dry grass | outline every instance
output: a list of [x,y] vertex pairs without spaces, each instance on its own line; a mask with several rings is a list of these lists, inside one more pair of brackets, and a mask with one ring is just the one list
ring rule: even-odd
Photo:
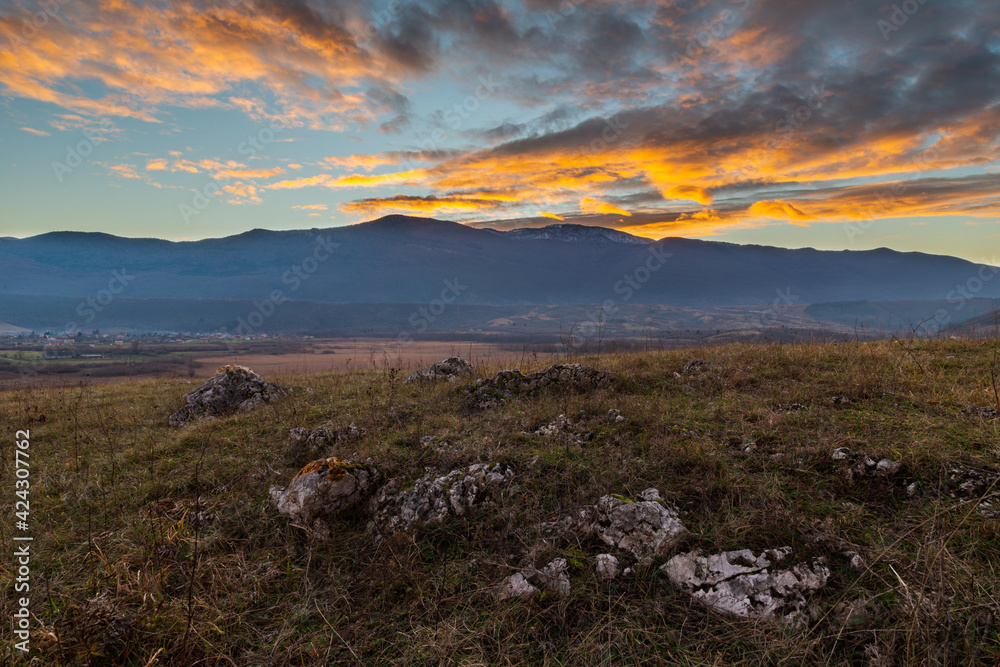
[[[24,389],[0,393],[0,421],[8,431],[31,429],[32,474],[34,655],[44,664],[111,665],[524,665],[827,665],[994,665],[998,655],[1000,522],[976,511],[976,502],[947,496],[943,471],[952,460],[996,471],[1000,452],[1000,422],[960,414],[965,405],[995,405],[990,366],[995,342],[917,341],[801,346],[732,346],[573,359],[612,372],[614,389],[518,399],[493,412],[469,416],[452,386],[404,386],[396,369],[276,378],[296,390],[291,398],[262,410],[174,430],[165,425],[194,379],[68,389]],[[692,534],[680,548],[724,549],[793,546],[800,557],[828,554],[833,575],[817,600],[824,617],[805,633],[721,618],[692,603],[654,568],[606,585],[591,570],[599,544],[568,544],[558,549],[572,563],[573,592],[561,600],[498,603],[493,593],[502,579],[522,565],[538,523],[609,493],[634,494],[653,485],[677,506]],[[266,499],[269,485],[288,482],[302,463],[281,453],[290,428],[354,423],[367,429],[366,437],[330,455],[374,458],[389,476],[414,477],[428,467],[441,471],[479,461],[504,461],[516,471],[517,494],[442,525],[377,546],[359,521],[345,519],[322,545],[277,514]],[[904,461],[905,472],[897,481],[850,483],[839,474],[829,452],[840,446]],[[583,445],[535,436],[532,431],[563,413],[595,434]],[[840,553],[845,544],[864,555],[868,567],[857,572]],[[4,558],[3,608],[13,608],[9,558]],[[695,355],[711,362],[707,370],[674,376]],[[458,446],[439,448],[421,444],[424,435],[439,435]],[[12,459],[5,456],[3,489],[13,489]],[[614,406],[628,418],[615,424],[602,418]],[[915,480],[922,492],[911,498],[904,488]],[[4,544],[10,544],[11,521],[3,522]],[[4,660],[16,657],[5,641]],[[793,402],[808,409],[784,411]]]

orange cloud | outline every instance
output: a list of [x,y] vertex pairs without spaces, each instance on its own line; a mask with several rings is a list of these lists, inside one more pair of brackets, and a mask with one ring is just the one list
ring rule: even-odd
[[309,177],[280,181],[269,185],[268,189],[300,189],[306,187],[311,187],[325,184],[333,178],[327,174],[318,174],[320,175]]
[[325,157],[323,161],[332,166],[349,169],[356,169],[360,168],[366,171],[370,171],[380,166],[391,165],[398,164],[398,159],[386,156],[384,154],[368,155],[353,154],[346,157]]
[[780,219],[784,219],[791,223],[806,226],[802,221],[811,220],[815,218],[786,201],[777,200],[769,201],[766,200],[753,203],[748,209],[748,213],[752,216],[760,216]]
[[302,210],[311,210],[324,211],[328,210],[327,205],[323,204],[311,204],[309,205],[293,205],[291,209]]
[[44,131],[28,127],[21,127],[20,130],[24,131],[37,136],[51,136],[51,133]]
[[633,215],[628,211],[612,204],[591,198],[585,198],[580,201],[580,210],[585,213],[612,213],[627,216]]
[[564,217],[557,215],[557,214],[545,211],[538,211],[538,214],[542,216],[557,220],[564,221]]
[[503,204],[491,200],[450,196],[437,197],[432,195],[425,197],[405,195],[398,195],[391,198],[372,198],[351,202],[340,206],[341,211],[348,213],[359,213],[371,216],[383,215],[389,213],[416,213],[431,215],[452,212],[463,212],[476,211],[499,208]]
[[[28,40],[22,38],[23,20],[31,21],[31,10],[25,7],[0,16],[0,85],[8,95],[51,103],[83,115],[100,117],[121,116],[156,122],[164,106],[195,108],[234,108],[258,120],[279,120],[286,125],[341,129],[372,120],[381,108],[363,93],[364,82],[375,81],[390,87],[402,71],[383,53],[359,48],[352,33],[329,17],[320,22],[290,11],[281,3],[255,5],[253,12],[233,3],[206,3],[190,0],[162,3],[153,11],[137,0],[97,0],[86,3],[59,3],[59,14]],[[76,80],[98,80],[109,92],[100,99],[69,92],[78,89],[66,83]],[[257,83],[267,94],[256,97],[230,95],[245,82]]]
[[704,188],[696,186],[686,185],[675,185],[667,188],[663,195],[669,198],[690,200],[705,205],[711,205],[714,199],[711,193]]
[[245,169],[223,170],[216,173],[215,178],[222,180],[226,180],[231,178],[246,179],[264,179],[285,173],[284,169],[280,167],[276,167],[268,170],[262,169]]
[[158,171],[167,169],[167,161],[163,159],[158,159],[147,162],[145,169],[148,171]]

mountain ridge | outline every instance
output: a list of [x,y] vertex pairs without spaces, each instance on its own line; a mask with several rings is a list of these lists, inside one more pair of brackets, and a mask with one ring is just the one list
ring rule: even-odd
[[[280,231],[256,229],[229,237],[179,242],[160,239],[120,237],[97,232],[52,232],[24,239],[0,240],[0,294],[92,297],[108,289],[116,271],[128,277],[117,294],[139,298],[269,299],[275,292],[288,299],[334,303],[428,303],[441,298],[449,283],[457,285],[450,301],[474,304],[646,303],[691,306],[771,304],[777,298],[802,304],[833,301],[942,299],[986,270],[992,276],[998,270],[952,257],[887,249],[847,250],[791,249],[672,237],[653,242],[605,228],[580,229],[572,224],[499,232],[432,218],[388,216],[356,225],[320,229]],[[980,280],[976,297],[1000,298],[1000,281]]]

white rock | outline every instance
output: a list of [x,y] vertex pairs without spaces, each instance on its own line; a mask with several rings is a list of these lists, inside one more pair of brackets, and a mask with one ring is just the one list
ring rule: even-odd
[[881,459],[876,466],[876,474],[883,477],[890,477],[895,475],[902,469],[902,463],[899,461],[894,461],[887,459]]
[[841,447],[834,450],[832,454],[832,460],[846,460],[850,458],[851,454],[851,450],[846,447]]
[[597,576],[603,580],[608,581],[615,579],[619,573],[619,562],[617,558],[610,554],[599,554],[596,558],[595,569]]
[[503,600],[512,598],[527,599],[539,592],[538,588],[532,585],[522,573],[517,573],[507,578],[502,584],[498,592],[498,599]]
[[694,598],[714,611],[730,616],[776,620],[795,625],[805,620],[808,604],[805,595],[824,586],[830,573],[820,558],[809,564],[801,562],[789,569],[780,570],[773,567],[791,554],[791,547],[776,550],[767,550],[757,557],[748,549],[703,556],[696,552],[677,555],[661,568],[674,584],[690,593]]
[[509,577],[502,583],[498,591],[498,597],[502,600],[516,597],[526,599],[543,590],[555,597],[562,597],[569,594],[571,586],[567,572],[568,564],[565,558],[557,558],[548,564],[541,570],[524,570]]
[[374,491],[374,486],[380,478],[378,471],[365,464],[360,464],[335,458],[315,460],[304,467],[291,482],[287,490],[277,486],[271,486],[270,497],[275,503],[279,512],[305,525],[310,525],[315,519],[339,513],[358,504]]
[[474,464],[467,468],[454,470],[440,477],[431,472],[419,478],[412,489],[396,494],[390,494],[384,487],[371,502],[369,510],[374,517],[368,528],[382,534],[391,535],[425,525],[437,523],[450,516],[461,516],[472,506],[485,502],[513,479],[514,473],[510,468],[504,468],[499,465]]
[[458,357],[451,357],[434,364],[427,368],[415,371],[408,376],[404,384],[428,380],[432,381],[443,380],[454,382],[463,377],[474,375],[474,368],[466,359]]
[[[629,553],[639,559],[665,554],[671,548],[677,544],[687,532],[676,511],[667,507],[658,500],[624,501],[613,496],[603,496],[598,500],[593,513],[595,520],[592,526],[593,531],[604,543]],[[643,492],[647,497],[653,497],[650,491],[660,497],[654,488]]]

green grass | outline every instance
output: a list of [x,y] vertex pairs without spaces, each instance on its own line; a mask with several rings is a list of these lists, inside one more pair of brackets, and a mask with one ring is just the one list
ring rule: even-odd
[[[572,359],[611,372],[614,388],[582,394],[548,394],[515,400],[495,411],[469,415],[453,385],[404,386],[396,369],[273,378],[295,389],[292,397],[258,411],[170,430],[166,419],[200,380],[161,380],[70,389],[25,388],[0,392],[0,418],[10,443],[16,429],[31,429],[31,473],[33,653],[43,664],[160,665],[527,665],[994,664],[1000,651],[997,617],[1000,612],[1000,522],[975,512],[975,503],[938,493],[949,461],[998,470],[1000,423],[961,415],[965,405],[997,405],[990,381],[994,342],[922,341],[801,346],[730,346]],[[653,567],[605,585],[592,574],[593,558],[607,548],[588,542],[540,548],[537,566],[560,554],[570,561],[573,590],[567,598],[498,602],[493,594],[503,578],[517,570],[536,539],[535,525],[610,493],[631,497],[653,485],[677,508],[691,533],[677,550],[793,547],[800,558],[827,555],[833,575],[816,599],[823,618],[804,632],[718,617],[694,603]],[[412,480],[427,467],[443,472],[476,462],[504,461],[516,471],[517,493],[432,528],[376,545],[360,518],[346,517],[322,544],[275,512],[266,497],[270,484],[286,484],[302,464],[283,454],[289,428],[353,424],[366,428],[366,437],[327,454],[373,459],[388,476]],[[897,481],[847,483],[829,454],[839,446],[903,461],[906,473]],[[563,413],[596,435],[583,445],[533,435],[534,430]],[[4,495],[13,506],[13,459],[8,446],[2,464]],[[8,557],[3,560],[2,606],[14,608]],[[694,356],[711,362],[707,370],[674,376]],[[843,544],[863,554],[866,570],[850,569]],[[420,444],[428,434],[458,445],[438,449]],[[609,408],[622,410],[623,423],[602,419]],[[2,524],[3,544],[10,545],[13,517]],[[784,413],[776,407],[799,402],[809,409]],[[912,480],[923,490],[912,499],[904,489]],[[833,396],[848,396],[850,403],[835,406]],[[479,366],[481,377],[500,369]],[[6,641],[4,659],[15,657]]]

